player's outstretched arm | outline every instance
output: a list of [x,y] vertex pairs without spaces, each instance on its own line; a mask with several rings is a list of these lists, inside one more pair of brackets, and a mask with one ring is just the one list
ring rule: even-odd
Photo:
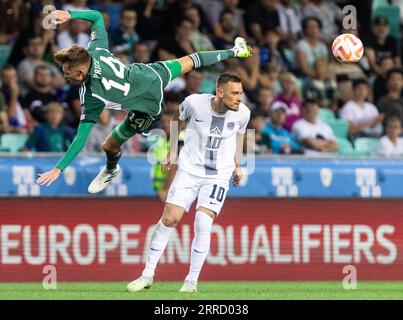
[[105,28],[104,26],[104,22],[102,14],[98,11],[94,10],[72,10],[68,11],[56,10],[52,13],[52,16],[56,25],[62,24],[69,21],[71,19],[80,19],[92,22],[95,27],[101,27]]
[[85,145],[86,141],[91,130],[95,123],[80,123],[77,134],[75,138],[67,151],[63,157],[58,163],[55,168],[47,172],[40,174],[37,180],[37,184],[48,186],[56,180],[64,169],[68,167],[68,166],[81,151]]

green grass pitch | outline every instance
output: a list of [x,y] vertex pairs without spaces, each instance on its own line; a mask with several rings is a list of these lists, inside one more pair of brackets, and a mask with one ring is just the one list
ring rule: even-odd
[[276,281],[274,282],[200,282],[198,288],[199,292],[190,294],[181,293],[177,292],[181,286],[182,282],[155,282],[151,288],[142,292],[130,293],[125,291],[127,283],[121,282],[92,282],[58,283],[57,290],[44,290],[41,283],[0,283],[0,300],[12,299],[27,299],[90,300],[94,299],[99,300],[129,300],[183,300],[187,299],[210,300],[235,300],[239,299],[252,300],[270,300],[317,299],[321,300],[334,299],[403,299],[403,282],[357,282],[357,289],[351,290],[343,289],[342,282],[284,282]]

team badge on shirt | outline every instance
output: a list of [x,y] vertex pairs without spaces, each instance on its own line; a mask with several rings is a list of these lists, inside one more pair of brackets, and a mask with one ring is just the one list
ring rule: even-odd
[[227,123],[227,127],[229,130],[233,130],[235,126],[235,123],[233,122],[229,122]]
[[96,34],[94,30],[93,33],[92,31],[90,37],[91,41],[94,41],[96,37]]

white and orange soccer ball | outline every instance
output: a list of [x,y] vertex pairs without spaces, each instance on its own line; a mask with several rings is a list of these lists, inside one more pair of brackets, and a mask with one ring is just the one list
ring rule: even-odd
[[347,34],[342,34],[337,37],[333,42],[332,47],[332,52],[336,60],[343,63],[355,63],[359,61],[362,56],[364,51],[364,47],[361,40],[356,36],[352,34],[346,33]]

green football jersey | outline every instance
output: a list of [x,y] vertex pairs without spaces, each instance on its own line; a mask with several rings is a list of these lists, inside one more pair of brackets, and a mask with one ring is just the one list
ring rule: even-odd
[[160,70],[167,67],[162,63],[146,64],[135,63],[127,66],[113,55],[108,48],[108,35],[103,25],[93,24],[90,42],[87,49],[92,58],[92,62],[87,79],[81,86],[80,91],[80,100],[82,108],[81,122],[97,122],[100,114],[104,108],[121,110],[121,109],[138,111],[146,113],[152,116],[156,116],[160,114],[162,110],[163,89],[170,80],[163,76],[164,72],[169,73],[168,69]]

